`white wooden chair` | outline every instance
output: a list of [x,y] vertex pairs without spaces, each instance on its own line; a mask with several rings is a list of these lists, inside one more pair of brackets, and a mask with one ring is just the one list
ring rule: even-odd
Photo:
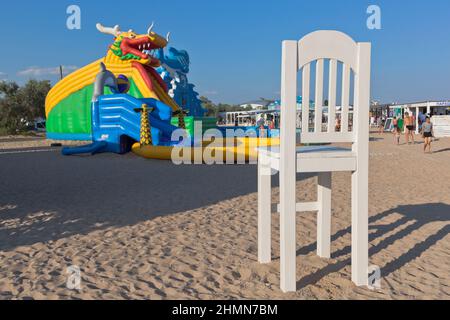
[[[355,43],[349,36],[337,31],[317,31],[306,36],[299,41],[284,41],[282,55],[281,114],[281,148],[259,149],[258,173],[258,258],[261,263],[269,263],[271,258],[271,174],[279,170],[280,184],[280,202],[278,209],[280,216],[280,274],[281,289],[285,292],[296,291],[296,212],[317,211],[317,252],[320,257],[330,258],[331,227],[331,173],[338,171],[352,171],[352,253],[352,280],[357,286],[368,285],[368,188],[369,154],[369,126],[371,43]],[[300,144],[352,143],[352,149],[347,149],[324,146],[297,147],[296,130],[297,74],[302,70],[302,128],[309,128],[311,63],[316,65],[314,130],[303,129],[300,135]],[[318,201],[311,203],[296,203],[296,173],[310,172],[318,174]],[[322,121],[324,94],[324,64],[329,61],[328,105],[329,109],[327,131],[322,131]],[[342,64],[341,97],[342,101],[341,130],[337,133],[335,127],[339,64]],[[354,76],[354,111],[352,131],[349,130],[350,89],[352,71]]]

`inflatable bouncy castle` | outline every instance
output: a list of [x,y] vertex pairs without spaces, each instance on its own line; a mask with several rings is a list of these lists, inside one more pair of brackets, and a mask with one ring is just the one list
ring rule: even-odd
[[97,30],[114,38],[105,56],[67,76],[52,88],[46,99],[47,138],[57,140],[88,140],[93,142],[86,146],[62,149],[64,155],[105,152],[124,153],[131,151],[146,158],[173,159],[171,151],[182,149],[180,155],[191,158],[204,152],[215,154],[219,158],[229,158],[229,154],[248,158],[251,153],[255,154],[255,143],[267,145],[275,142],[269,139],[245,138],[215,139],[203,142],[203,134],[210,128],[216,128],[216,119],[203,117],[204,111],[192,84],[187,79],[190,61],[186,51],[169,48],[168,53],[163,52],[169,41],[169,35],[163,37],[155,33],[152,24],[145,34],[138,34],[132,30],[122,32],[119,26],[107,27],[97,23]]
[[[163,103],[175,111],[179,109],[178,105],[168,94],[167,86],[155,69],[160,67],[161,63],[156,57],[157,51],[165,47],[168,42],[168,37],[162,37],[153,31],[153,24],[148,30],[146,34],[138,34],[131,30],[122,32],[118,26],[110,28],[97,24],[97,30],[114,38],[113,43],[109,48],[105,57],[99,59],[69,75],[54,86],[48,95],[46,101],[47,131],[48,138],[60,140],[91,140],[93,136],[91,113],[91,105],[96,77],[100,70],[100,63],[104,64],[108,70],[117,76],[123,75],[128,78],[130,87],[127,94],[135,98],[151,98]],[[113,93],[107,88],[105,94]]]

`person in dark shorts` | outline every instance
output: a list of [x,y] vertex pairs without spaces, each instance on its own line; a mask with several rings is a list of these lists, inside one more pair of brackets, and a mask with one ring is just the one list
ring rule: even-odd
[[393,130],[395,130],[394,137],[394,142],[396,145],[400,145],[401,130],[399,126],[398,126]]
[[379,117],[381,118],[378,118],[378,133],[381,134],[384,132],[385,122],[384,118],[383,117]]
[[392,121],[392,125],[393,127],[392,131],[394,138],[394,143],[397,143],[397,138],[399,131],[398,121],[397,117],[394,117]]
[[431,122],[430,117],[427,117],[425,123],[423,123],[422,128],[422,133],[424,140],[424,152],[425,154],[428,146],[429,153],[432,153],[431,149],[432,137],[434,136],[433,129],[433,125]]
[[405,132],[406,142],[409,145],[411,140],[412,144],[415,144],[414,137],[414,118],[407,112],[406,111],[405,116],[404,123],[406,128]]

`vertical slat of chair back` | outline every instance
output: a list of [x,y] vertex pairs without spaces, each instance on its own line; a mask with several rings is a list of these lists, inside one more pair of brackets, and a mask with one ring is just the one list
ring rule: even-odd
[[[307,143],[355,142],[356,138],[353,132],[349,132],[350,96],[350,77],[352,69],[356,76],[358,72],[358,44],[345,34],[335,31],[317,31],[306,36],[299,41],[298,53],[299,57],[298,69],[302,69],[303,75],[302,80],[303,84],[302,93],[303,100],[301,142]],[[309,88],[311,72],[310,71],[310,64],[316,62],[315,101],[314,131],[310,133],[309,126],[309,111],[310,95]],[[324,62],[329,59],[328,108],[328,120],[326,132],[323,132],[322,123],[324,104]],[[336,114],[338,73],[338,63],[343,63],[342,78],[342,92],[341,97],[342,101],[341,118],[341,130],[336,130]],[[355,117],[354,122],[359,121]],[[355,109],[357,107],[355,99]]]
[[341,117],[341,132],[346,134],[349,130],[349,116],[350,94],[350,84],[351,70],[348,64],[344,63],[342,70],[342,94]]
[[309,132],[309,123],[310,101],[310,64],[308,64],[303,67],[302,78],[302,126],[301,128],[302,132]]
[[328,110],[328,123],[327,132],[331,133],[335,132],[336,125],[336,101],[337,79],[337,69],[338,61],[332,58],[329,63],[329,79]]
[[323,106],[323,89],[324,75],[323,77],[324,69],[324,59],[318,59],[316,65],[316,69],[315,102],[315,117],[314,132],[322,132],[322,126]]

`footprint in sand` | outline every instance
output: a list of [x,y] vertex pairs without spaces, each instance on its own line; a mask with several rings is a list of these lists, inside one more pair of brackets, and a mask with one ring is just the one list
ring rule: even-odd
[[181,274],[185,277],[189,279],[193,279],[195,277],[191,274],[186,272],[181,272]]
[[236,280],[240,280],[241,278],[241,274],[239,272],[233,271],[231,273],[232,277]]

